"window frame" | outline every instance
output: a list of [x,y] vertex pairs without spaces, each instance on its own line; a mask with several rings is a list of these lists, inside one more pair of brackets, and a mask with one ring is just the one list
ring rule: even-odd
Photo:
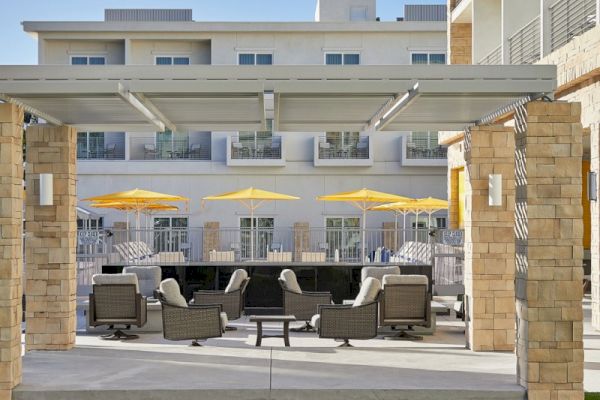
[[[70,54],[69,57],[70,65],[81,66],[100,66],[107,65],[107,59],[106,55],[102,54],[97,55],[91,54]],[[104,64],[90,64],[90,58],[101,58],[104,60]],[[86,64],[73,64],[73,59],[76,58],[86,58]]]
[[[238,66],[256,66],[275,65],[275,56],[273,51],[265,50],[262,51],[258,50],[239,50],[236,54],[236,61]],[[240,55],[254,55],[254,64],[240,64]],[[257,64],[258,55],[271,55],[271,64]]]
[[[157,66],[183,66],[192,65],[191,55],[189,54],[158,54],[154,55],[154,65]],[[170,58],[171,60],[171,64],[157,64],[157,59],[159,58]],[[188,64],[175,64],[175,58],[187,58],[188,60]]]
[[[353,50],[328,50],[330,51],[325,51],[323,57],[323,61],[324,65],[329,66],[349,66],[362,65],[362,55],[361,51]],[[342,55],[342,64],[327,64],[327,55]],[[346,64],[345,59],[345,55],[358,55],[358,64]]]
[[[441,49],[439,50],[411,50],[410,53],[410,65],[447,65],[448,60],[448,56],[447,51]],[[413,55],[415,55],[416,54],[425,54],[427,57],[427,63],[425,64],[417,64],[413,63]],[[431,61],[431,55],[444,55],[445,63],[443,64],[432,64]]]

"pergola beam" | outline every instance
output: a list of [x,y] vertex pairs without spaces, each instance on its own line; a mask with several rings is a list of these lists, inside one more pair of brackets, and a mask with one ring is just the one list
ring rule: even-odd
[[386,103],[367,124],[365,128],[366,131],[371,131],[375,130],[379,131],[382,130],[395,120],[398,115],[415,100],[419,97],[419,83],[417,82],[408,92],[401,96],[397,95],[393,100]]
[[141,113],[146,119],[157,127],[161,131],[165,131],[168,124],[175,127],[170,121],[166,120],[162,120],[159,115],[151,110],[148,106],[148,100],[144,98],[146,101],[145,105],[144,100],[133,93],[126,89],[123,85],[119,83],[118,88],[118,93],[121,98]]
[[64,125],[62,121],[48,114],[41,111],[22,102],[7,95],[0,93],[0,100],[4,101],[4,102],[13,104],[23,108],[27,112],[45,120],[47,122],[53,125],[59,126]]

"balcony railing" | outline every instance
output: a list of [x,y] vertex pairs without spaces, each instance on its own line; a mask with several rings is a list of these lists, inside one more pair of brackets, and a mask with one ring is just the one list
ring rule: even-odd
[[559,0],[550,6],[551,22],[551,49],[553,51],[566,44],[574,37],[582,34],[596,25],[596,0]]
[[343,160],[351,159],[362,160],[370,159],[370,140],[368,136],[361,136],[357,142],[351,143],[343,143],[342,140],[334,140],[323,137],[319,138],[318,147],[318,158],[322,160],[334,159]]
[[500,44],[499,46],[491,51],[478,62],[478,64],[483,65],[498,65],[502,63],[502,47]]
[[124,134],[117,134],[103,135],[103,134],[99,137],[90,137],[86,136],[78,137],[77,148],[77,160],[125,160],[125,141]]
[[267,139],[260,139],[254,142],[240,141],[240,137],[231,137],[231,159],[236,160],[280,160],[282,157],[282,138],[279,136],[274,136]]
[[209,143],[191,143],[186,139],[161,140],[157,140],[153,138],[143,138],[133,137],[130,142],[130,160],[211,160],[211,149]]
[[509,38],[509,46],[510,64],[531,64],[539,60],[541,55],[540,34],[540,16],[538,15],[530,22],[524,26]]

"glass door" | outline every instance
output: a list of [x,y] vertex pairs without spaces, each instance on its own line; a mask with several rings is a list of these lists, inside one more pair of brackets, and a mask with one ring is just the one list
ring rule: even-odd
[[189,246],[182,246],[188,243],[188,239],[189,235],[188,230],[188,217],[156,217],[154,220],[154,252],[183,252],[188,258]]
[[241,259],[251,259],[251,244],[252,236],[254,236],[254,259],[266,259],[267,255],[267,251],[271,249],[273,241],[274,227],[274,218],[254,218],[254,235],[252,235],[251,226],[251,217],[241,217],[240,221],[241,247]]
[[335,251],[338,249],[340,260],[355,260],[360,258],[360,243],[361,239],[360,224],[360,217],[328,217],[326,220],[326,231],[327,253],[327,257],[332,260],[335,256]]
[[166,131],[164,132],[156,132],[156,141],[157,159],[181,159],[186,158],[189,154],[189,135],[185,133]]

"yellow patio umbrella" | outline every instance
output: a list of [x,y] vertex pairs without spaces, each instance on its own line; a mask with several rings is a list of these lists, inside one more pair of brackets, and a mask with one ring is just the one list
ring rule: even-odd
[[417,208],[417,219],[418,217],[418,213],[423,212],[428,213],[428,229],[432,228],[431,227],[431,215],[439,210],[448,209],[448,201],[429,197],[427,198],[419,199],[414,203]]
[[211,201],[216,200],[232,200],[237,201],[249,209],[251,214],[250,218],[251,224],[251,242],[250,246],[251,250],[251,260],[254,260],[254,211],[266,201],[291,200],[299,200],[299,197],[282,194],[249,187],[249,188],[231,192],[224,193],[219,195],[205,197],[202,199]]
[[406,241],[406,215],[410,213],[414,213],[418,209],[416,205],[417,201],[416,199],[410,199],[407,201],[403,201],[391,203],[380,205],[370,208],[370,210],[375,211],[390,211],[394,212],[395,218],[395,245],[398,246],[397,229],[398,231],[398,214],[403,214],[403,243],[407,242]]
[[362,210],[363,214],[362,219],[362,239],[361,248],[363,262],[366,257],[366,211],[371,208],[376,204],[381,203],[386,203],[406,201],[410,201],[411,199],[407,197],[372,190],[364,188],[359,190],[339,193],[317,197],[317,200],[326,201],[347,202]]

